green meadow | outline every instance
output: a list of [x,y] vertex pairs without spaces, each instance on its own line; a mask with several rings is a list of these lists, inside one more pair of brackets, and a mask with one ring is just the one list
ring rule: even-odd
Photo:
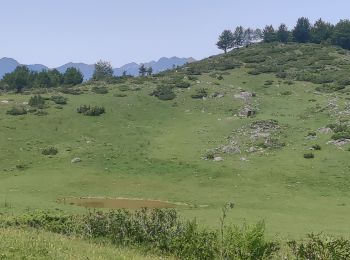
[[[300,72],[315,55],[331,57],[331,64],[324,64],[326,73],[328,67],[339,66],[337,72],[348,69],[349,53],[342,54],[337,48],[290,44],[273,52],[270,45],[255,46],[198,62],[192,68],[201,70],[201,74],[191,81],[183,72],[187,67],[142,80],[132,78],[120,84],[105,84],[109,91],[105,94],[97,94],[91,91],[91,87],[104,85],[100,83],[82,84],[82,95],[61,94],[54,90],[41,90],[41,96],[48,97],[58,94],[68,98],[67,104],[59,108],[51,101],[47,101],[46,115],[36,115],[32,113],[16,116],[5,114],[10,108],[27,102],[34,92],[21,94],[3,93],[0,97],[0,108],[0,213],[6,215],[15,215],[38,210],[45,210],[70,213],[86,213],[87,208],[57,202],[60,198],[71,197],[126,198],[152,199],[187,204],[176,208],[184,219],[196,218],[201,226],[218,227],[222,206],[227,202],[235,202],[235,207],[228,215],[228,221],[235,224],[254,223],[264,219],[268,236],[284,239],[297,239],[309,232],[323,232],[335,235],[348,236],[350,227],[348,219],[350,212],[350,183],[349,144],[339,145],[329,144],[333,133],[318,131],[329,124],[342,123],[347,124],[349,98],[348,86],[339,91],[315,91],[321,85],[307,79],[293,80],[277,77],[275,71],[252,73],[273,60],[283,59],[287,56],[300,55],[300,62],[297,67],[292,59],[284,62],[289,66],[283,69],[289,73]],[[266,121],[272,119],[278,121],[278,131],[276,137],[281,145],[277,147],[268,147],[251,141],[251,125],[258,121]],[[175,88],[176,99],[164,101],[149,95],[162,80],[179,76],[192,85],[188,88]],[[80,105],[103,106],[107,113],[94,117],[76,113]],[[239,61],[241,65],[234,69],[218,70],[211,65],[223,59]],[[228,143],[231,137],[239,143],[239,153],[225,153],[214,149]],[[239,116],[239,110],[248,103],[254,107],[254,117]],[[209,96],[196,100],[190,96],[203,87]],[[55,147],[59,152],[55,155],[43,155],[42,150],[48,147]],[[255,94],[248,101],[238,96],[244,91]],[[213,151],[218,161],[203,158],[208,151]],[[314,153],[314,158],[306,159],[303,154]],[[269,61],[258,59],[259,55],[269,56]],[[315,145],[321,146],[321,150],[309,150]],[[82,162],[72,163],[72,158],[80,158]],[[62,238],[51,236],[55,240]]]

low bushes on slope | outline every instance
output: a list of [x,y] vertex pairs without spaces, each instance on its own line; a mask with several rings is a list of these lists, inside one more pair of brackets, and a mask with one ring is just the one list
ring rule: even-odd
[[243,260],[274,259],[302,259],[310,259],[319,260],[330,259],[345,260],[350,258],[350,240],[322,235],[309,234],[306,239],[299,241],[279,242],[266,240],[264,223],[260,221],[257,225],[229,226],[225,225],[228,208],[224,207],[219,229],[209,229],[200,227],[195,221],[182,221],[174,209],[167,210],[155,209],[143,209],[132,212],[124,210],[112,211],[105,213],[94,211],[84,215],[61,215],[57,213],[38,212],[16,217],[1,217],[0,228],[29,227],[66,235],[90,239],[97,241],[105,240],[119,246],[140,246],[148,251],[159,254],[172,255],[181,259],[239,259]]
[[67,216],[44,213],[39,213],[28,215],[24,215],[13,219],[9,219],[1,222],[3,227],[16,226],[26,226],[62,234],[69,235],[80,236],[84,238],[102,239],[106,239],[117,245],[141,246],[150,251],[169,255],[173,255],[182,259],[217,259],[221,258],[228,259],[265,259],[271,257],[278,249],[278,244],[273,242],[266,241],[264,235],[264,227],[263,222],[253,226],[235,227],[226,228],[224,225],[222,230],[211,230],[199,227],[196,221],[186,221],[180,220],[176,210],[163,210],[157,209],[151,210],[143,209],[132,213],[125,210],[112,211],[107,213],[94,212],[81,216]]
[[159,85],[161,86],[157,86],[157,88],[149,95],[154,96],[161,100],[171,100],[175,98],[176,96],[177,95],[173,92],[173,88],[172,86],[164,85]]
[[96,106],[92,106],[92,107],[88,105],[83,105],[79,107],[78,106],[77,111],[78,113],[89,116],[100,116],[100,115],[105,113],[105,108],[103,107]]

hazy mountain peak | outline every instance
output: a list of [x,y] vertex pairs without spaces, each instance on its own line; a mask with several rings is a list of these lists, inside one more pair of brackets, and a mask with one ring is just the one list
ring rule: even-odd
[[[173,68],[175,66],[181,66],[188,62],[196,61],[192,58],[179,58],[175,56],[170,58],[162,57],[156,61],[153,60],[149,62],[139,64],[135,62],[128,63],[118,68],[113,69],[115,76],[121,76],[125,70],[125,72],[130,75],[137,76],[139,71],[139,67],[143,64],[147,67],[152,67],[154,73],[160,72],[169,69]],[[74,67],[80,70],[84,76],[84,79],[87,80],[91,78],[93,74],[94,70],[94,64],[87,64],[80,62],[78,63],[70,62],[56,68],[59,72],[64,73],[68,67]],[[6,73],[12,72],[20,63],[14,59],[5,57],[0,59],[0,79]],[[29,65],[26,65],[30,70],[35,71],[40,71],[50,69],[46,66],[41,64],[33,64]]]

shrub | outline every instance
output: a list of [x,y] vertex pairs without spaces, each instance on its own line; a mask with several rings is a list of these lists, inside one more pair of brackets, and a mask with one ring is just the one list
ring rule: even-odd
[[205,160],[213,160],[215,156],[215,151],[211,150],[210,150],[206,151],[206,152],[203,157]]
[[308,136],[314,137],[318,134],[314,131],[310,131],[309,133],[308,131]]
[[265,230],[263,224],[259,224],[251,227],[243,226],[243,228],[222,226],[222,230],[224,235],[223,240],[219,235],[219,230],[200,227],[195,220],[191,221],[185,221],[180,219],[177,213],[174,209],[163,210],[159,209],[142,209],[134,212],[123,210],[104,212],[89,212],[88,214],[75,216],[44,213],[33,213],[29,215],[23,215],[0,223],[3,226],[25,226],[62,234],[73,235],[98,241],[104,240],[120,246],[139,246],[147,250],[157,253],[174,256],[180,259],[252,259],[270,259],[278,249],[278,244],[265,241],[264,234]]
[[44,116],[48,115],[48,112],[47,112],[43,110],[38,110],[33,114],[39,116]]
[[303,157],[306,159],[311,159],[315,157],[313,153],[305,153]]
[[317,144],[316,144],[312,146],[312,149],[317,150],[321,150],[321,146]]
[[287,77],[287,73],[284,71],[280,71],[276,73],[276,77],[283,79],[285,79]]
[[176,95],[173,91],[171,86],[163,85],[159,85],[161,86],[157,86],[157,88],[149,95],[154,96],[161,100],[171,100],[175,98],[176,96]]
[[77,108],[77,112],[83,114],[83,115],[92,116],[99,116],[104,113],[105,113],[105,109],[106,108],[97,106],[91,107],[87,105],[81,105],[81,106]]
[[336,132],[338,133],[334,133],[331,138],[334,140],[345,139],[350,139],[350,132]]
[[50,100],[51,100],[56,104],[62,105],[67,104],[67,102],[68,98],[61,96],[51,96]]
[[203,88],[199,89],[197,89],[194,94],[193,94],[190,96],[194,99],[200,99],[204,97],[207,97],[208,95],[207,90]]
[[195,81],[199,80],[198,79],[198,77],[191,75],[186,76],[188,77],[188,80]]
[[188,88],[192,85],[190,83],[183,81],[179,81],[175,82],[175,87],[180,88]]
[[39,108],[41,109],[45,107],[45,100],[42,96],[38,95],[34,95],[36,96],[31,97],[28,102],[29,106]]
[[130,89],[128,85],[119,85],[118,88],[120,91],[125,92],[123,91],[128,91]]
[[294,255],[296,257],[299,259],[313,259],[317,260],[326,259],[332,259],[343,260],[350,259],[350,241],[343,238],[334,238],[329,236],[323,235],[318,234],[318,235],[313,234],[309,234],[306,241],[300,242],[292,241],[288,242],[289,247],[291,248]]
[[265,227],[264,222],[260,222],[253,226],[243,225],[242,228],[236,226],[227,228],[224,237],[223,259],[244,259],[248,260],[263,259],[267,259],[272,256],[275,252],[279,250],[279,246],[278,243],[270,242],[265,241]]
[[269,86],[267,85],[271,85],[275,82],[272,80],[266,80],[264,84],[264,85]]
[[256,69],[255,69],[248,71],[248,74],[253,75],[258,75],[262,73],[258,70]]
[[345,86],[350,85],[350,78],[341,78],[337,80],[337,84],[341,86]]
[[127,97],[127,94],[121,93],[116,93],[112,96],[117,97]]
[[288,90],[282,92],[279,94],[284,95],[292,95],[292,91]]
[[341,90],[345,88],[346,87],[342,85],[332,84],[322,84],[322,86],[319,86],[315,88],[316,91],[326,93],[330,93],[335,92]]
[[23,115],[27,114],[27,110],[23,107],[21,106],[17,106],[19,107],[13,107],[10,109],[6,111],[6,114],[17,116],[18,115]]
[[56,155],[58,153],[58,149],[54,147],[46,147],[48,148],[45,148],[42,150],[42,154],[45,155]]
[[97,86],[93,86],[95,87],[92,87],[92,92],[96,93],[97,94],[107,94],[108,92],[108,88],[104,86],[99,86],[101,87]]
[[65,94],[78,95],[82,94],[82,93],[81,89],[77,88],[61,88],[61,90],[60,91]]

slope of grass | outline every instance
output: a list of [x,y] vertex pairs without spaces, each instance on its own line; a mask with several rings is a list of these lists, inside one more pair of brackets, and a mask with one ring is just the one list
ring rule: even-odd
[[[56,199],[67,196],[82,197],[122,197],[156,199],[173,202],[183,202],[192,206],[178,211],[185,217],[196,217],[200,223],[217,227],[219,210],[226,201],[233,201],[237,204],[234,213],[229,216],[230,220],[238,224],[245,222],[252,223],[264,218],[269,236],[297,238],[310,231],[347,235],[350,224],[346,217],[350,214],[349,202],[350,188],[348,144],[339,148],[334,145],[326,144],[331,138],[331,134],[318,134],[317,129],[331,123],[349,119],[345,112],[348,105],[347,85],[341,92],[315,92],[315,88],[321,85],[306,81],[295,81],[292,72],[294,67],[298,75],[303,68],[309,70],[307,63],[313,57],[328,55],[344,62],[337,65],[346,75],[348,54],[341,54],[337,48],[292,44],[276,48],[278,52],[266,45],[258,45],[190,65],[202,71],[197,80],[191,81],[190,89],[174,89],[177,96],[174,100],[162,101],[149,95],[163,78],[159,77],[148,80],[132,79],[123,84],[129,85],[129,90],[121,91],[117,85],[109,85],[109,94],[95,94],[90,91],[90,86],[85,86],[86,90],[81,96],[66,95],[69,103],[58,110],[52,102],[45,117],[32,114],[11,117],[5,113],[14,104],[21,104],[29,99],[29,95],[7,94],[0,96],[0,100],[8,100],[10,104],[0,103],[0,145],[2,149],[0,156],[0,211],[6,214],[17,214],[36,209],[63,210],[69,212],[84,212],[85,209],[70,205],[58,204]],[[278,149],[266,149],[262,152],[247,152],[248,146],[236,154],[219,154],[224,160],[217,162],[201,159],[206,151],[227,143],[227,138],[240,128],[249,126],[253,121],[275,119],[283,128],[281,136],[286,145]],[[287,79],[276,78],[275,74],[261,73],[257,75],[248,74],[254,67],[284,59],[286,52],[296,53],[297,61],[286,61],[282,71],[288,72]],[[240,118],[235,116],[244,105],[244,101],[234,97],[243,90],[256,93],[251,102],[257,107],[256,118]],[[106,113],[98,117],[88,117],[77,113],[76,108],[84,104],[94,106],[105,106]],[[240,67],[223,71],[214,71],[221,58],[226,62],[237,63]],[[190,95],[200,88],[206,88],[210,96],[205,99],[192,99]],[[303,156],[315,144],[321,145],[321,151],[313,151],[315,158],[307,160]],[[58,154],[53,156],[42,155],[42,149],[52,146],[58,148]],[[178,75],[182,78],[187,73],[186,69],[168,73],[164,77]],[[250,52],[253,56],[265,56],[266,60],[247,60]],[[225,96],[219,99],[209,97],[217,91]],[[317,131],[316,139],[307,138],[309,131]],[[334,99],[339,110],[332,109],[328,104]],[[70,163],[74,157],[82,158],[80,163]],[[213,73],[222,73],[223,79],[219,80]],[[333,62],[322,69],[337,66]],[[307,54],[312,49],[312,55]]]

